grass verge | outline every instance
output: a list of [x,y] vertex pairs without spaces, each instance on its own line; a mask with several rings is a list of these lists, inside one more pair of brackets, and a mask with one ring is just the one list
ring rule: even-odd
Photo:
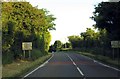
[[6,79],[12,77],[19,77],[24,74],[35,68],[43,63],[52,56],[50,55],[52,54],[48,54],[48,55],[43,56],[39,58],[34,61],[29,61],[21,60],[16,62],[10,63],[12,64],[8,64],[4,66],[3,65],[2,71],[2,75],[3,79]]

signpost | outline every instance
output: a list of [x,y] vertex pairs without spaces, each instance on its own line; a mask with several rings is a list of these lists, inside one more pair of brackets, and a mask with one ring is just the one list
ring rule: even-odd
[[31,53],[30,52],[32,49],[32,42],[22,42],[22,48],[24,55],[24,59],[25,57],[25,51],[28,50],[29,52],[29,58],[31,58]]
[[120,41],[111,41],[111,44],[112,48],[120,48]]
[[111,41],[111,46],[113,49],[113,60],[114,58],[114,49],[117,48],[118,50],[118,57],[119,55],[119,51],[120,45],[120,41]]

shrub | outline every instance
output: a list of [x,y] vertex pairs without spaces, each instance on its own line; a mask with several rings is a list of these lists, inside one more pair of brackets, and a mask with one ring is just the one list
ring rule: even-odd
[[2,56],[2,63],[3,65],[12,63],[14,59],[12,58],[14,58],[12,53],[10,52],[8,53],[3,53]]

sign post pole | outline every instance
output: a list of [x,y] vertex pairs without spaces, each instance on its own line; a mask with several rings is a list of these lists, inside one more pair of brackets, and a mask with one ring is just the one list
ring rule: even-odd
[[22,48],[24,56],[25,59],[25,51],[28,51],[29,57],[30,58],[31,58],[31,54],[32,46],[32,42],[22,42]]
[[25,50],[23,50],[24,57],[25,59]]
[[119,51],[119,47],[118,49],[118,61],[119,59],[120,54]]
[[114,58],[114,47],[113,49],[113,60]]
[[114,58],[115,52],[115,48],[118,49],[116,53],[117,53],[118,56],[117,56],[119,59],[119,51],[120,45],[120,41],[111,41],[111,46],[113,49],[113,60]]
[[29,49],[29,58],[31,58],[31,53]]

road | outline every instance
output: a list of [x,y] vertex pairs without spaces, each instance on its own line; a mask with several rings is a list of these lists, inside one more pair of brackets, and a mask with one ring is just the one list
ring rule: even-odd
[[25,78],[36,77],[38,78],[43,77],[67,77],[65,78],[70,77],[72,77],[84,79],[104,79],[102,78],[107,79],[119,79],[118,76],[120,76],[119,71],[116,70],[105,66],[100,64],[97,62],[87,57],[83,56],[79,55],[81,54],[71,53],[66,53],[60,52],[58,53],[54,53],[50,60],[35,70],[30,73],[28,73],[25,77]]

